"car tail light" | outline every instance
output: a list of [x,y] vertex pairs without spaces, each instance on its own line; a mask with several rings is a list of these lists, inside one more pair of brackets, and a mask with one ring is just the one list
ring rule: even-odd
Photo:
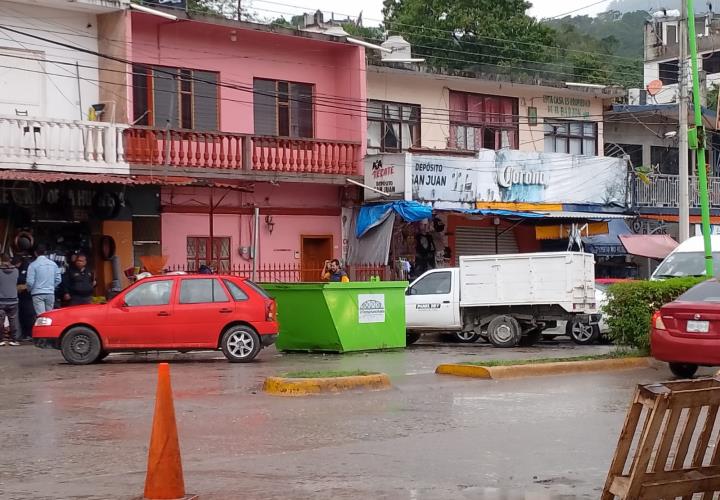
[[273,300],[271,300],[266,302],[266,321],[274,321],[276,317],[276,313],[277,309],[276,302]]
[[653,327],[657,330],[666,330],[666,327],[663,321],[660,311],[658,311],[653,315],[652,322]]

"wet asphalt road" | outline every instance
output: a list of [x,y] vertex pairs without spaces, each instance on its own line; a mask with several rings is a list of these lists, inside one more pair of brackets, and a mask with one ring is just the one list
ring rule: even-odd
[[[131,499],[142,495],[154,398],[157,360],[170,361],[187,490],[206,499],[244,498],[253,499],[491,499],[598,498],[635,383],[667,380],[671,373],[663,366],[643,370],[505,381],[484,381],[433,375],[434,366],[442,362],[507,358],[552,357],[606,352],[608,346],[578,347],[562,341],[503,351],[481,343],[470,345],[424,342],[403,351],[341,355],[278,354],[273,347],[261,353],[256,363],[231,366],[219,353],[112,355],[102,364],[78,368],[64,364],[59,353],[30,347],[0,348],[0,420],[1,424],[0,499]],[[358,369],[389,373],[395,386],[391,391],[293,398],[267,396],[259,390],[265,376],[298,369]]]

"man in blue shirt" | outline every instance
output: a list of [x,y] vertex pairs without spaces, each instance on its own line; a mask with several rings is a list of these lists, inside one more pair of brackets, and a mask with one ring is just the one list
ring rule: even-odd
[[59,268],[56,263],[52,261],[45,256],[47,249],[44,244],[38,244],[36,251],[37,258],[29,265],[27,275],[27,286],[32,297],[33,305],[35,311],[38,315],[44,312],[53,310],[55,302],[55,290],[61,282],[61,273]]

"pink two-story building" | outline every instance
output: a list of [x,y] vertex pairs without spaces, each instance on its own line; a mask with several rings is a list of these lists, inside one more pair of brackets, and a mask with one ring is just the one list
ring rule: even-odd
[[285,28],[193,15],[192,20],[180,11],[177,22],[145,13],[127,13],[105,49],[116,57],[132,61],[132,71],[123,82],[112,69],[121,62],[108,60],[108,77],[117,81],[104,87],[106,92],[127,92],[129,105],[125,108],[131,128],[125,132],[125,151],[132,175],[164,179],[160,194],[161,228],[161,253],[168,257],[167,266],[194,269],[206,263],[220,270],[251,265],[255,238],[255,208],[259,208],[257,267],[282,266],[317,274],[324,260],[343,256],[343,231],[349,220],[342,207],[354,204],[362,194],[347,179],[360,180],[366,133],[365,107],[366,89],[364,49],[337,37]]

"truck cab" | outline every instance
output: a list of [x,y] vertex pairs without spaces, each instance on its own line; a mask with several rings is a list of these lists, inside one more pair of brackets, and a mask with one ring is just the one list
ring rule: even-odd
[[428,271],[411,283],[406,292],[406,323],[408,331],[416,329],[448,331],[460,329],[461,323],[459,303],[460,303],[459,268],[445,268]]

